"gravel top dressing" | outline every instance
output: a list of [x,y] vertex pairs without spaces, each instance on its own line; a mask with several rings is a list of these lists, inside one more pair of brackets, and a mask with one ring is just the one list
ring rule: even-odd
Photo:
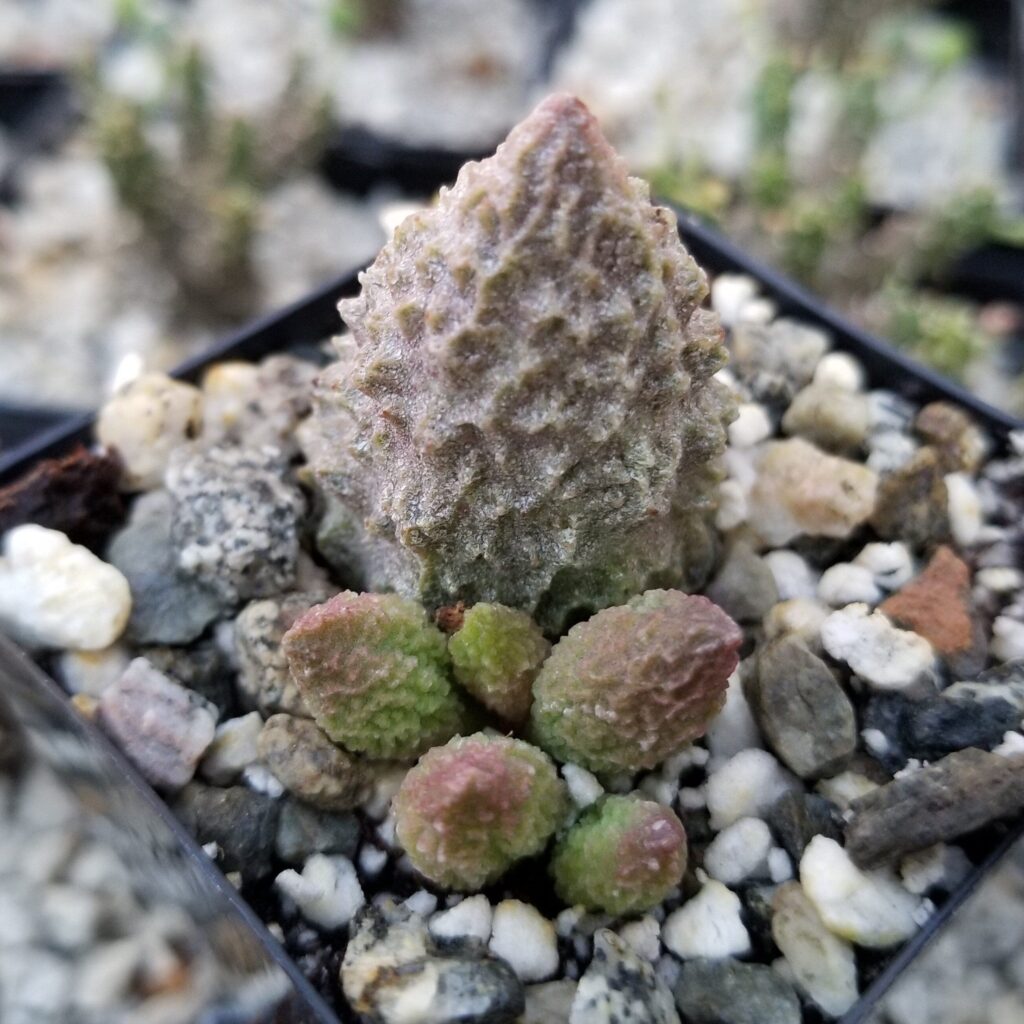
[[[47,462],[0,493],[0,628],[35,652],[172,807],[341,1016],[391,1024],[619,1024],[792,1024],[840,1017],[972,867],[963,840],[1024,807],[1024,434],[993,438],[960,407],[940,401],[921,406],[869,384],[864,367],[817,327],[780,316],[751,277],[723,274],[710,283],[679,240],[672,212],[652,205],[579,100],[561,94],[544,100],[488,161],[466,165],[454,187],[402,223],[340,310],[348,331],[296,354],[212,365],[198,387],[149,373],[129,383],[99,411],[96,448]],[[0,1015],[28,1012],[5,989]]]

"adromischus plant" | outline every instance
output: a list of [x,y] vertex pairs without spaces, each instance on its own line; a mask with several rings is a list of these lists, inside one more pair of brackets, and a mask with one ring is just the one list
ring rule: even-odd
[[498,879],[515,861],[540,853],[564,818],[568,805],[567,791],[551,760],[540,750],[518,739],[480,733],[465,737],[456,737],[444,746],[429,750],[406,776],[393,802],[398,838],[416,869],[432,882],[447,888],[470,892]]
[[605,609],[590,619],[573,627],[554,647],[535,681],[530,737],[559,761],[571,761],[597,772],[634,771],[654,767],[703,734],[724,703],[728,678],[736,667],[742,632],[735,622],[709,599],[672,590],[651,590],[619,607]]
[[557,841],[550,867],[557,894],[568,906],[581,905],[590,910],[620,915],[644,912],[659,904],[682,879],[687,864],[687,842],[684,827],[672,810],[658,803],[631,796],[608,795],[587,808],[578,821]]
[[406,219],[362,278],[362,293],[339,306],[353,334],[339,344],[339,360],[323,374],[303,442],[313,474],[338,524],[329,554],[372,590],[393,589],[436,607],[454,602],[498,602],[530,612],[547,632],[559,633],[569,616],[616,604],[651,586],[695,585],[711,567],[710,524],[731,401],[713,375],[727,359],[717,318],[702,307],[707,278],[682,246],[671,211],[651,205],[647,183],[631,177],[582,102],[558,94],[541,102],[489,160],[464,166],[453,189],[442,190],[436,206]]
[[450,666],[444,634],[428,619],[421,605],[394,594],[362,594],[346,591],[309,610],[295,622],[282,639],[282,646],[294,681],[320,728],[335,742],[353,751],[381,758],[412,758],[437,743],[443,743],[465,726],[465,709],[449,678]]
[[459,684],[485,707],[509,725],[519,725],[528,717],[532,698],[532,684],[551,647],[539,628],[526,613],[497,604],[481,602],[464,612],[461,625],[448,641],[455,677]]

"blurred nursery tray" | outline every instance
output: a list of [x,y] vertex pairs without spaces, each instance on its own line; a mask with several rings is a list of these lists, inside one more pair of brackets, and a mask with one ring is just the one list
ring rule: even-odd
[[72,92],[66,78],[57,72],[0,70],[0,131],[7,137],[11,152],[9,160],[0,162],[0,202],[10,202],[16,197],[18,170],[24,160],[59,143],[70,125],[73,114]]
[[[121,756],[90,726],[80,723],[60,690],[6,642],[0,642],[0,679],[7,688],[16,719],[35,736],[35,745],[59,760],[71,734],[76,759],[101,773],[106,791],[131,793],[132,830],[137,834],[150,823],[168,845],[163,856],[188,865],[194,884],[216,896],[216,906],[233,903],[232,923],[248,935],[262,956],[280,965],[293,983],[292,1010],[299,1015],[274,1018],[281,1020],[333,1022],[332,1014],[300,978],[299,972],[212,863],[173,820],[166,808]],[[1009,431],[1023,425],[1006,414],[985,405],[934,372],[918,366],[880,340],[851,325],[780,274],[761,266],[688,214],[680,213],[680,233],[695,258],[712,273],[730,272],[751,275],[782,312],[829,330],[836,347],[854,354],[864,365],[874,385],[892,389],[920,402],[946,398],[966,407],[1004,447]],[[336,302],[358,289],[355,273],[336,279],[295,304],[248,327],[178,369],[177,375],[194,380],[211,364],[227,359],[258,359],[270,353],[314,344],[338,328]],[[993,825],[967,838],[963,844],[975,867],[911,941],[893,954],[861,958],[867,988],[840,1024],[863,1024],[886,990],[930,941],[1024,831],[1024,818],[1013,823]],[[80,441],[90,440],[92,417],[79,417],[0,457],[0,484],[9,482],[32,468],[41,459],[63,453]],[[121,817],[121,802],[113,799],[107,803],[108,813]]]

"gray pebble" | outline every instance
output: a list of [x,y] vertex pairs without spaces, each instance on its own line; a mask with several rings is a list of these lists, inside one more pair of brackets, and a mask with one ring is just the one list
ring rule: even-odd
[[826,663],[814,654],[797,637],[785,636],[762,647],[757,657],[757,681],[754,690],[753,708],[759,725],[771,748],[783,763],[803,779],[812,779],[834,773],[855,750],[857,743],[857,721],[852,703]]
[[138,496],[134,504],[128,524],[114,536],[106,552],[106,560],[120,570],[128,580],[132,596],[132,609],[127,628],[128,637],[139,644],[185,644],[197,638],[220,614],[221,603],[215,592],[177,569],[178,551],[171,538],[173,500],[166,491],[160,490]]
[[737,621],[746,623],[759,622],[779,600],[779,596],[775,578],[767,562],[755,553],[751,546],[741,541],[732,546],[716,575],[706,590],[706,595]]
[[353,859],[359,843],[360,827],[357,818],[351,813],[335,813],[319,810],[288,798],[281,806],[275,845],[277,855],[288,864],[301,864],[314,853],[331,854],[340,854]]
[[819,833],[838,842],[842,840],[842,819],[839,809],[830,801],[819,795],[791,790],[778,799],[769,810],[767,820],[776,838],[795,863],[799,863],[806,845]]
[[743,963],[728,959],[720,961],[690,961],[683,964],[679,981],[675,989],[675,998],[680,1011],[690,1024],[801,1024],[800,1002],[792,986],[769,966]]

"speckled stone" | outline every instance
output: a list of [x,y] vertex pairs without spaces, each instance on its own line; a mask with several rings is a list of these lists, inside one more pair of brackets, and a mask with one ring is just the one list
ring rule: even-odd
[[791,985],[769,966],[757,964],[747,964],[728,959],[720,961],[689,961],[684,964],[674,992],[677,1005],[688,1024],[801,1024],[800,1002]]
[[335,813],[319,810],[291,799],[285,799],[282,803],[276,836],[275,851],[280,858],[289,864],[301,864],[314,853],[343,855],[351,859],[355,856],[359,842],[361,831],[358,819],[351,813]]
[[298,526],[306,504],[298,490],[284,481],[285,465],[278,449],[219,448],[200,451],[182,447],[172,454],[165,481],[175,503],[171,537],[179,553],[178,570],[215,591],[226,608],[248,599],[272,596],[290,588],[294,584],[299,551]]
[[881,538],[888,540],[902,540],[912,547],[919,548],[948,540],[950,536],[948,498],[941,458],[933,448],[927,446],[920,449],[901,467],[881,478],[878,488],[875,507],[870,520],[871,525]]
[[609,929],[602,929],[595,934],[593,959],[580,981],[569,1014],[568,1024],[679,1024],[679,1017],[668,989],[656,975],[651,964],[637,955],[627,943]]
[[807,844],[819,833],[838,841],[842,838],[842,819],[839,809],[830,801],[819,795],[794,790],[784,794],[772,806],[767,815],[767,821],[778,841],[795,862],[799,861]]

